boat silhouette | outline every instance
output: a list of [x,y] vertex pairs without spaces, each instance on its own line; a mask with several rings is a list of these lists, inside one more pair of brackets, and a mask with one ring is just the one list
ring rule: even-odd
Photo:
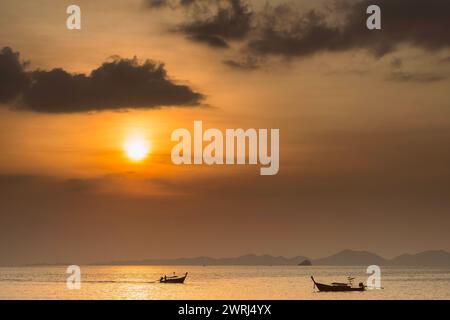
[[359,283],[358,287],[353,287],[352,284],[352,280],[355,278],[348,278],[350,282],[346,283],[339,283],[335,282],[330,285],[316,282],[313,276],[311,276],[311,278],[313,282],[315,287],[321,292],[339,292],[360,291],[365,291],[365,287],[363,283]]
[[159,282],[162,283],[184,283],[184,282],[186,278],[188,273],[186,272],[184,276],[175,276],[177,275],[171,276],[165,276],[160,278]]

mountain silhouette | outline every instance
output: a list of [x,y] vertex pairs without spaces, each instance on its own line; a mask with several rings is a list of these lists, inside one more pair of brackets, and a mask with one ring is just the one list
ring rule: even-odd
[[365,266],[374,265],[384,265],[388,264],[388,260],[380,256],[370,252],[366,251],[344,250],[328,257],[323,258],[314,260],[312,262],[313,265],[318,265],[341,266],[357,266],[361,265]]
[[390,264],[394,265],[413,266],[450,266],[450,253],[442,250],[431,250],[429,251],[425,251],[414,255],[408,254],[404,254],[397,257],[391,260]]
[[304,256],[298,256],[290,258],[279,256],[247,254],[237,257],[223,258],[202,257],[170,259],[151,259],[128,261],[117,261],[102,263],[97,263],[94,265],[175,265],[218,266],[288,266],[290,265],[295,266],[300,264],[306,260],[312,261],[312,265],[329,266],[367,266],[371,265],[390,266],[450,266],[450,253],[443,250],[431,250],[422,252],[415,254],[404,254],[392,259],[387,259],[371,252],[345,249],[331,256],[318,259],[311,259]]
[[237,265],[245,266],[243,265],[253,266],[251,265],[268,266],[297,265],[308,258],[302,256],[298,256],[291,258],[287,258],[280,256],[261,255],[250,254],[242,256],[229,258],[196,257],[192,258],[164,259],[151,259],[131,261],[118,261],[107,263],[101,263],[99,264],[118,265],[200,265],[217,266]]

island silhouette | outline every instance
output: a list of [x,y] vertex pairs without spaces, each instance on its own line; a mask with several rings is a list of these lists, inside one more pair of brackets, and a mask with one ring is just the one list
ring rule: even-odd
[[367,266],[371,265],[390,266],[450,266],[450,253],[443,250],[429,250],[414,254],[403,254],[391,259],[387,259],[368,251],[362,251],[346,249],[335,254],[323,258],[313,259],[303,256],[297,256],[289,258],[281,256],[263,255],[249,254],[236,257],[220,258],[208,257],[204,256],[189,258],[163,259],[153,259],[133,260],[102,262],[96,263],[93,265],[182,265],[205,266],[292,266],[300,265],[303,266]]

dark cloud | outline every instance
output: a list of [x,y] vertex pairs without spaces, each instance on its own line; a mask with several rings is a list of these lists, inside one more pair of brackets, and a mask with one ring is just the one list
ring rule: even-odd
[[200,1],[196,0],[197,5],[191,7],[191,20],[178,27],[178,31],[183,33],[193,40],[203,42],[215,47],[228,47],[227,40],[241,40],[247,35],[251,28],[252,12],[247,4],[241,0],[231,0],[225,1],[221,0],[213,1]]
[[19,53],[14,51],[8,47],[4,47],[0,52],[0,103],[4,103],[14,99],[21,93],[27,84],[28,79],[24,69],[27,63],[21,63],[19,57]]
[[146,0],[147,7],[156,8],[169,7],[173,9],[185,9],[186,21],[175,28],[175,31],[184,34],[191,40],[197,42],[201,42],[215,48],[229,48],[228,40],[241,40],[245,38],[250,31],[253,13],[249,4],[244,0],[166,0]]
[[[283,5],[270,9],[261,16],[260,29],[257,36],[249,41],[248,47],[254,54],[292,56],[306,56],[325,51],[342,51],[354,49],[366,49],[378,57],[394,51],[400,44],[408,44],[428,50],[436,50],[450,47],[450,20],[447,15],[450,10],[450,1],[433,0],[425,2],[420,0],[413,0],[406,2],[399,0],[381,0],[377,2],[382,11],[382,30],[367,30],[366,25],[366,8],[374,2],[365,0],[353,2],[336,2],[332,9],[322,11],[312,10],[301,14],[290,6]],[[331,23],[333,16],[341,16],[341,23]]]
[[201,42],[207,44],[212,47],[219,48],[227,48],[230,46],[229,45],[226,40],[225,40],[219,36],[214,35],[202,34],[194,34],[187,37],[191,40],[197,42]]
[[394,52],[401,45],[406,44],[427,50],[434,51],[450,47],[450,20],[447,15],[450,10],[450,2],[439,0],[411,0],[406,3],[402,0],[380,0],[376,2],[382,11],[382,30],[368,30],[366,26],[366,8],[375,3],[370,0],[335,1],[330,5],[303,12],[295,3],[284,3],[272,6],[267,5],[256,11],[246,0],[201,0],[173,1],[156,1],[159,5],[172,3],[171,8],[189,8],[186,12],[186,21],[175,29],[185,34],[192,40],[203,42],[215,47],[229,47],[229,40],[238,40],[243,42],[243,51],[245,55],[264,56],[303,57],[322,52],[336,52],[363,49],[378,57]]
[[0,89],[2,102],[10,102],[14,97],[21,96],[15,108],[38,112],[55,113],[67,113],[125,109],[132,108],[153,108],[165,106],[175,106],[198,105],[204,97],[187,86],[174,83],[167,75],[164,65],[150,60],[140,63],[136,58],[130,59],[117,59],[103,64],[88,75],[82,74],[72,74],[59,68],[50,71],[38,70],[26,73],[19,61],[19,53],[14,53],[8,48],[4,48],[0,57],[0,82],[8,84]]
[[326,16],[316,11],[312,10],[299,16],[297,11],[289,5],[281,5],[274,8],[267,9],[260,17],[258,24],[260,26],[257,31],[257,35],[248,42],[247,49],[253,54],[260,55],[305,56],[321,51],[330,50],[334,50],[343,45],[338,39],[337,35],[339,32],[337,26],[331,27],[326,24]]
[[159,8],[168,6],[169,4],[167,0],[146,0],[145,3],[148,7],[153,8]]
[[162,8],[169,7],[174,9],[180,7],[185,7],[189,6],[199,0],[145,0],[144,2],[147,7],[152,8]]
[[232,68],[239,70],[255,70],[260,68],[260,65],[257,59],[249,56],[249,57],[239,60],[228,59],[223,61],[224,64]]
[[58,113],[65,112],[79,112],[101,110],[110,110],[128,108],[151,108],[163,106],[170,106],[191,105],[198,104],[203,96],[191,90],[188,86],[175,84],[168,78],[163,64],[159,64],[148,60],[141,64],[135,59],[120,59],[112,62],[107,62],[87,75],[81,74],[71,74],[61,69],[54,69],[50,71],[36,71],[32,73],[33,83],[24,92],[23,101],[26,108],[34,111]]

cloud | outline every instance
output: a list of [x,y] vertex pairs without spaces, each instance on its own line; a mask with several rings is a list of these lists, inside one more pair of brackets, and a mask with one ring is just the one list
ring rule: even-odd
[[136,58],[130,59],[117,59],[104,63],[89,74],[72,74],[60,68],[48,71],[40,70],[25,72],[22,65],[19,61],[19,55],[8,48],[4,48],[0,57],[0,81],[11,85],[2,88],[1,96],[2,102],[10,102],[15,98],[20,98],[13,108],[37,112],[54,113],[68,113],[139,108],[155,108],[165,106],[190,106],[199,104],[204,96],[194,91],[190,87],[174,83],[167,75],[164,65],[150,60],[140,63]]
[[191,13],[193,17],[190,21],[186,22],[179,26],[177,30],[185,34],[190,38],[195,41],[203,42],[214,47],[228,47],[227,40],[240,40],[245,38],[251,28],[252,13],[248,5],[241,0],[236,0],[222,1],[209,1],[207,6],[202,5],[192,6],[192,11]]
[[14,51],[8,47],[4,47],[0,52],[0,103],[4,103],[14,99],[20,94],[27,84],[28,82],[27,76],[24,70],[26,63],[21,63],[19,57],[19,53]]
[[160,8],[165,7],[169,5],[169,2],[166,0],[146,0],[145,3],[149,8]]
[[227,48],[230,46],[229,45],[226,40],[225,40],[219,36],[213,35],[204,34],[198,33],[200,34],[193,34],[188,37],[191,40],[197,42],[201,42],[207,44],[212,47],[219,48]]
[[162,8],[169,7],[173,9],[180,7],[187,7],[199,0],[145,0],[144,3],[148,8]]
[[262,57],[273,56],[302,58],[323,52],[340,52],[354,50],[366,50],[376,57],[381,57],[396,50],[404,44],[430,51],[435,51],[450,47],[450,20],[447,15],[450,10],[450,2],[439,0],[411,0],[406,3],[402,0],[380,0],[375,3],[381,8],[382,30],[367,30],[366,25],[366,8],[374,3],[370,0],[342,1],[334,1],[331,5],[319,7],[306,11],[300,10],[298,4],[287,2],[272,6],[268,4],[256,10],[246,0],[214,0],[162,1],[154,0],[150,3],[163,4],[172,8],[185,10],[185,21],[175,29],[187,35],[190,40],[205,43],[213,47],[231,47],[230,40],[241,41],[242,54]]
[[230,59],[226,60],[223,61],[224,64],[232,68],[239,70],[255,70],[260,68],[260,64],[259,64],[258,60],[253,57],[250,56],[245,59],[237,60]]
[[177,1],[161,0],[146,0],[147,7],[154,9],[157,8],[169,7],[173,9],[181,9],[185,10],[185,21],[175,28],[176,32],[184,34],[192,41],[204,43],[215,48],[229,48],[228,40],[243,40],[251,30],[251,23],[253,15],[250,5],[243,0],[181,0]]
[[[437,50],[450,47],[450,35],[448,31],[450,27],[450,20],[447,15],[450,10],[450,1],[432,0],[425,2],[418,0],[412,0],[406,3],[400,0],[381,0],[376,2],[382,11],[382,30],[367,30],[366,25],[366,8],[373,3],[368,0],[352,2],[336,2],[331,10],[311,10],[305,13],[300,13],[290,6],[282,5],[269,9],[261,16],[260,27],[257,36],[249,41],[247,48],[255,54],[266,55],[296,56],[300,57],[327,51],[343,51],[355,49],[365,49],[379,57],[394,51],[402,44],[407,44],[428,50]],[[332,23],[333,18],[341,17],[341,22]]]
[[435,73],[422,73],[406,72],[399,70],[395,71],[394,71],[388,76],[387,80],[399,82],[411,82],[426,83],[430,83],[439,81],[444,80],[448,78],[446,75],[443,75]]
[[414,71],[404,71],[403,60],[399,58],[393,58],[390,63],[391,71],[385,79],[389,81],[402,82],[431,83],[444,80],[448,78],[448,75],[439,72],[433,71],[426,72]]

